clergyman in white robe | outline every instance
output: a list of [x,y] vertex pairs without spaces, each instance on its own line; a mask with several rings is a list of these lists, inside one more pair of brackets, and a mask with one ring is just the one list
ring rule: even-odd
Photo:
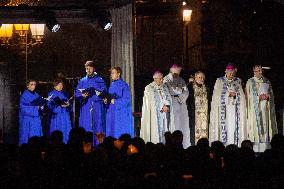
[[172,98],[173,104],[174,118],[174,122],[176,130],[178,130],[182,131],[183,135],[183,148],[187,148],[191,145],[190,138],[189,118],[188,113],[187,105],[186,103],[189,93],[187,86],[185,82],[179,75],[181,71],[181,67],[177,66],[178,65],[173,65],[170,70],[170,73],[166,76],[164,78],[164,82],[165,84],[168,88]]
[[153,77],[154,81],[145,87],[143,100],[142,113],[141,124],[140,137],[146,142],[158,143],[162,142],[163,143],[165,142],[165,138],[164,134],[168,131],[172,132],[175,130],[174,125],[173,109],[172,104],[172,100],[168,89],[163,83],[163,75],[159,72],[155,72]]
[[262,75],[263,71],[261,65],[256,65],[253,69],[254,73],[254,77],[250,78],[247,82],[246,86],[247,104],[247,121],[248,135],[248,139],[254,142],[254,147],[255,151],[259,152],[263,152],[267,148],[269,147],[269,144],[273,135],[277,133],[277,126],[275,110],[273,92],[271,84],[269,80]]
[[235,77],[236,70],[233,66],[229,64],[226,68],[226,75],[223,77],[217,79],[214,88],[212,99],[210,116],[209,135],[209,142],[220,141],[225,145],[234,144],[239,146],[243,140],[247,139],[246,122],[246,101],[244,93],[242,87],[240,78]]

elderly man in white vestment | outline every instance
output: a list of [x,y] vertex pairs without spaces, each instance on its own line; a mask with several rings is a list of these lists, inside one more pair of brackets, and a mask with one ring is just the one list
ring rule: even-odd
[[168,88],[172,98],[173,103],[174,119],[175,129],[178,130],[182,131],[183,135],[183,147],[186,148],[190,146],[191,145],[190,138],[189,118],[188,114],[187,103],[186,103],[189,93],[187,86],[184,80],[179,76],[182,68],[179,66],[175,64],[170,69],[170,73],[166,76],[164,78],[164,82],[165,84]]
[[202,138],[208,138],[208,121],[209,117],[208,108],[208,90],[204,81],[205,79],[205,75],[203,72],[199,71],[197,72],[196,72],[193,81],[190,77],[189,83],[187,85],[189,92],[189,96],[187,100],[188,110],[189,116],[189,120],[191,139],[191,144],[193,145],[197,144],[198,140]]
[[270,142],[273,135],[277,133],[277,127],[275,111],[274,100],[273,92],[271,84],[269,80],[263,76],[263,70],[261,65],[255,65],[253,69],[254,77],[250,78],[247,82],[246,86],[247,104],[247,121],[248,135],[248,139],[254,142],[254,149],[259,152],[264,150],[268,147]]
[[143,100],[142,113],[141,124],[140,137],[146,142],[161,143],[159,142],[165,143],[165,138],[164,134],[168,131],[172,132],[175,130],[174,125],[173,109],[172,104],[172,100],[168,89],[163,83],[163,75],[160,71],[156,71],[153,76],[154,81],[145,87]]
[[214,88],[212,99],[210,117],[209,134],[209,138],[210,142],[218,140],[227,145],[231,144],[235,144],[239,146],[243,140],[247,138],[246,127],[246,101],[244,93],[242,87],[240,78],[235,77],[236,69],[233,65],[230,64],[226,66],[225,76],[217,79]]

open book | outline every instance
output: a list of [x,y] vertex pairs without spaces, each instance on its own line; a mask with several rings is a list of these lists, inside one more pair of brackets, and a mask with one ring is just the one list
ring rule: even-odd
[[83,89],[77,89],[82,93],[92,93],[94,91],[96,96],[98,96],[102,93],[96,90],[92,87],[91,88]]
[[262,94],[268,94],[269,92],[269,87],[270,85],[266,83],[261,83],[260,85],[259,92],[260,96]]
[[33,102],[30,102],[31,105],[36,106],[43,106],[47,101],[51,101],[49,100],[51,99],[53,95],[50,96],[46,98],[44,98],[40,96],[32,101]]

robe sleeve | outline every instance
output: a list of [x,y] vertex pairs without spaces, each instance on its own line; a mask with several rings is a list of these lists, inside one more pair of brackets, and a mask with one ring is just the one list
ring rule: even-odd
[[271,96],[273,101],[274,100],[273,97],[274,97],[273,94],[273,90],[270,82],[268,82],[269,86],[269,93],[268,91],[269,99]]
[[185,104],[186,104],[187,99],[189,95],[189,92],[185,82],[184,81],[183,79],[182,82],[182,86],[183,88],[182,92],[183,90],[182,94],[179,95],[179,97],[182,103]]
[[188,107],[188,111],[191,115],[192,111],[193,113],[195,109],[195,105],[194,94],[193,83],[191,82],[187,84],[188,91],[189,95],[187,99],[186,103]]
[[131,102],[131,96],[129,87],[126,85],[124,85],[121,91],[121,94],[115,98],[115,102],[116,108],[120,109],[123,108],[129,107],[129,106]]
[[47,100],[46,100],[40,96],[39,96],[33,100],[29,103],[29,106],[42,106],[46,104],[47,102]]
[[245,94],[243,89],[241,80],[240,79],[239,85],[240,101],[240,127],[240,136],[239,134],[240,139],[240,143],[244,140],[248,139],[248,134],[247,121],[247,117],[246,101]]
[[246,84],[246,91],[245,89],[247,103],[246,104],[247,113],[246,117],[247,121],[247,136],[249,140],[254,141],[254,134],[253,125],[254,127],[253,121],[254,123],[253,116],[251,116],[255,114],[254,111],[253,97],[252,86],[251,86],[252,84],[250,80],[248,80]]
[[97,85],[92,89],[94,89],[93,94],[94,94],[97,95],[95,94],[96,92],[97,91],[102,93],[99,95],[97,96],[101,96],[101,94],[105,93],[106,93],[107,90],[105,82],[102,78],[98,78],[100,79],[96,82]]
[[21,115],[32,116],[38,116],[39,114],[39,106],[35,106],[31,103],[31,99],[29,99],[29,97],[24,94],[20,97],[20,113]]
[[219,123],[219,107],[221,91],[220,92],[221,83],[220,79],[217,79],[215,83],[212,97],[211,108],[210,117],[209,134],[209,141],[212,142],[218,140],[219,140],[219,127],[218,129]]
[[186,103],[189,93],[188,89],[184,80],[182,79],[179,80],[182,87],[182,92],[179,94],[176,93],[170,85],[169,82],[164,82],[168,89],[172,97],[173,96],[178,96],[178,99],[179,97],[181,103],[183,104],[187,104]]
[[[50,110],[50,112],[55,113],[56,114],[60,112],[61,112],[61,108],[62,108],[61,105],[59,104],[59,100],[60,100],[59,97],[56,96],[54,96],[50,99],[50,101],[49,100],[47,104],[48,105],[48,108]],[[50,96],[52,93],[49,93],[49,95],[48,96]],[[57,100],[58,98],[59,100]]]
[[107,90],[105,82],[101,77],[100,80],[98,84],[99,88],[95,90],[97,90],[101,92],[106,92]]
[[172,87],[171,87],[169,82],[167,82],[164,78],[164,83],[168,90],[171,96],[174,96],[175,94]]
[[147,142],[151,141],[150,138],[150,134],[151,118],[151,107],[149,103],[150,103],[150,93],[147,89],[147,86],[144,91],[143,102],[142,110],[141,125],[141,135],[140,133],[141,138]]
[[94,95],[100,98],[104,98],[107,92],[107,90],[105,82],[102,78],[99,77],[93,85],[94,86],[87,89],[91,96],[95,96]]
[[80,80],[77,85],[75,94],[76,98],[78,98],[82,96],[82,93],[78,90],[82,88],[82,81]]
[[83,99],[82,92],[78,90],[83,88],[83,85],[82,80],[80,80],[76,88],[75,96],[77,100],[81,103],[82,102],[84,98]]
[[269,115],[271,122],[271,127],[272,131],[271,136],[273,136],[278,133],[278,131],[276,118],[275,114],[276,115],[275,111],[274,96],[272,86],[270,82],[269,81],[270,86],[269,91],[269,99],[270,115]]

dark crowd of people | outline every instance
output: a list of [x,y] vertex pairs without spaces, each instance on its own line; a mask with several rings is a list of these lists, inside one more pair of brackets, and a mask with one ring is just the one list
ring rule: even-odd
[[243,141],[240,148],[235,145],[224,146],[219,140],[210,144],[206,138],[199,139],[197,145],[184,149],[182,144],[183,136],[181,131],[165,132],[165,144],[146,143],[139,137],[131,138],[130,134],[123,134],[118,139],[111,137],[105,137],[101,134],[96,136],[100,144],[94,147],[92,143],[93,139],[93,134],[79,127],[71,129],[67,145],[63,141],[63,134],[59,131],[54,131],[48,138],[35,136],[29,139],[28,143],[20,146],[0,143],[0,188],[4,189],[21,188],[27,189],[34,188],[93,188],[114,188],[118,189],[127,188],[179,189],[186,188],[282,188],[284,180],[284,136],[280,134],[274,135],[271,142],[271,148],[262,153],[255,153],[251,141],[247,140]]

